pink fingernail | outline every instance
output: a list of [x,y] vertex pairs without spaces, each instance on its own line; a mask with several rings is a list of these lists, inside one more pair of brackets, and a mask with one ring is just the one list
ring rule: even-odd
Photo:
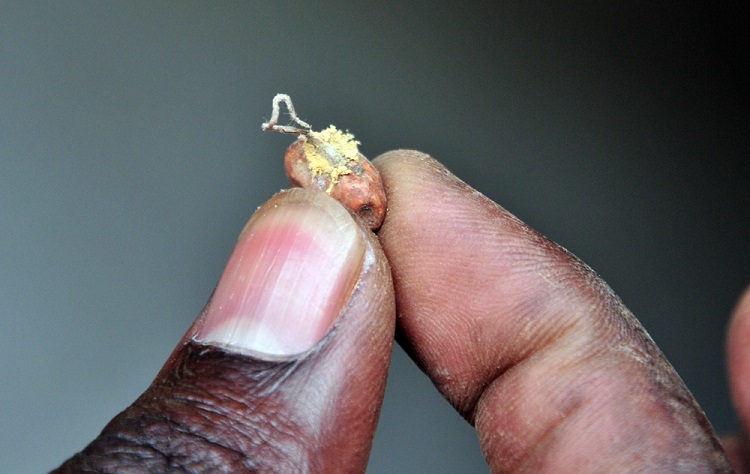
[[346,305],[358,278],[365,252],[364,238],[350,214],[340,205],[327,195],[300,189],[295,189],[277,195],[259,209],[243,230],[210,302],[194,338],[199,342],[219,345],[238,350],[280,356],[299,354],[312,348],[326,335]]

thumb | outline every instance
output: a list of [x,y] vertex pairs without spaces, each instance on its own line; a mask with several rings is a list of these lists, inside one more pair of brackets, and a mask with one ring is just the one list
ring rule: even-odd
[[130,470],[153,472],[184,470],[194,472],[282,471],[291,472],[364,471],[382,400],[393,335],[394,317],[393,291],[388,266],[374,234],[366,230],[338,202],[323,193],[296,189],[279,193],[259,209],[242,232],[212,298],[145,393],[136,402],[112,420],[95,441],[60,467],[59,472]]

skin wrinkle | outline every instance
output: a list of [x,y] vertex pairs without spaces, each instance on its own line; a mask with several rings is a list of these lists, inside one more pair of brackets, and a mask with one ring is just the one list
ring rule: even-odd
[[[162,420],[164,425],[170,427],[176,432],[187,436],[181,436],[169,437],[170,442],[165,452],[174,452],[177,445],[188,443],[199,446],[201,448],[189,450],[199,452],[216,453],[217,451],[233,453],[232,457],[239,460],[244,458],[243,452],[234,446],[245,443],[260,446],[267,444],[265,440],[269,438],[266,430],[257,428],[265,426],[258,418],[252,423],[245,422],[241,419],[236,420],[245,427],[252,428],[257,438],[238,437],[239,431],[226,431],[219,429],[220,436],[211,436],[207,434],[202,434],[197,428],[207,425],[212,425],[219,427],[226,425],[220,421],[229,418],[230,414],[217,418],[203,412],[199,406],[185,405],[185,409],[191,409],[191,413],[200,416],[206,421],[206,425],[196,424],[187,425],[179,418],[171,418]],[[200,439],[201,443],[194,443],[195,439]],[[187,460],[191,459],[187,456],[180,456]],[[172,439],[178,444],[173,444]]]
[[[465,417],[471,421],[471,415],[474,411],[474,406],[476,401],[481,393],[481,388],[476,391],[472,391],[473,395],[467,400],[462,400],[458,399],[457,395],[450,385],[453,379],[449,378],[443,380],[438,376],[435,383],[441,388],[448,398],[458,409]],[[471,337],[475,342],[480,341],[483,330],[480,326],[481,319],[475,315],[470,317],[461,316],[461,319],[469,320],[471,324],[471,328],[467,331]],[[556,325],[544,325],[545,332],[539,336],[551,341],[554,339],[555,330],[554,329]],[[474,278],[465,276],[461,279],[468,287],[477,287],[476,282],[482,280],[479,278]],[[521,277],[525,277],[529,271],[524,268],[530,266],[527,262],[523,265],[518,265],[519,268],[516,273]],[[507,368],[509,364],[517,363],[518,358],[511,361],[504,361],[499,370],[495,369],[495,373],[501,373]],[[535,311],[529,311],[529,313],[538,313],[542,310],[536,308],[543,305],[538,301],[530,305],[535,307]],[[529,351],[539,349],[539,344],[527,344]],[[519,297],[518,300],[521,306],[529,300]],[[543,301],[546,304],[549,300],[549,295],[547,294]],[[532,292],[532,294],[540,295],[546,293],[540,292]],[[491,288],[487,289],[486,294],[492,294]],[[528,260],[528,255],[518,254],[523,256],[525,260]],[[474,347],[483,347],[483,344],[475,344]],[[556,249],[552,245],[545,250]],[[448,373],[448,371],[439,371],[438,369],[437,373]],[[523,325],[527,328],[531,320]],[[517,319],[524,320],[523,315]],[[462,391],[463,387],[459,387],[459,392]],[[481,380],[488,380],[485,376]],[[487,358],[480,356],[481,360]],[[510,312],[516,314],[516,310]],[[547,265],[547,267],[552,267],[552,265]],[[489,380],[493,380],[491,376]],[[533,264],[535,262],[528,262]]]
[[[208,424],[214,424],[221,427],[226,427],[226,430],[218,430],[223,433],[234,443],[226,443],[228,447],[231,444],[239,445],[243,443],[252,444],[256,443],[253,439],[246,436],[241,436],[241,432],[248,432],[252,430],[253,426],[241,419],[236,419],[232,417],[232,413],[222,410],[216,409],[217,404],[206,402],[207,403],[187,404],[195,408],[195,415],[200,417]],[[223,445],[188,429],[185,433],[195,435],[218,447],[223,447]],[[282,424],[274,421],[272,425],[275,430],[283,433],[290,434],[279,428]],[[240,454],[236,449],[228,448]],[[275,419],[271,415],[270,420]],[[214,408],[210,411],[209,407]]]
[[[545,391],[555,395],[548,398],[548,403],[552,403],[557,407],[558,415],[553,422],[547,421],[548,427],[532,440],[527,440],[526,444],[534,447],[527,452],[523,452],[519,460],[512,462],[511,471],[526,471],[517,467],[536,457],[536,453],[545,452],[549,443],[544,440],[553,439],[565,425],[571,423],[575,413],[580,413],[586,417],[595,417],[592,405],[588,401],[600,396],[603,392],[602,388],[606,389],[611,370],[609,367],[592,367],[587,370],[588,376],[586,380],[569,388],[565,388],[570,382],[569,378],[558,377],[554,379],[563,384],[559,389],[554,385],[545,387]],[[525,371],[524,365],[532,367],[539,364],[540,356],[545,360],[556,359],[553,363],[546,363],[550,367],[554,367],[556,372],[575,372],[576,366],[581,365],[581,360],[574,356],[566,358],[567,362],[559,362],[558,349],[549,347],[510,369],[515,374],[521,374]],[[487,396],[498,396],[493,393],[493,386],[486,391]],[[567,346],[564,340],[556,345],[563,347]],[[493,384],[501,385],[502,381],[498,378]],[[506,410],[513,410],[513,406],[507,406]],[[507,465],[503,465],[502,471],[507,470]],[[484,400],[480,403],[493,404]],[[593,358],[594,363],[601,360]],[[518,392],[527,392],[522,389]],[[586,406],[586,410],[581,409]]]
[[[113,434],[114,443],[110,439],[111,448],[103,456],[104,463],[113,455],[127,453],[133,466],[143,467],[144,458],[151,459],[149,472],[162,472],[166,470],[156,468],[154,461],[161,465],[170,467],[170,471],[182,466],[175,465],[175,461],[179,459],[187,459],[190,452],[197,450],[212,451],[206,449],[206,439],[184,430],[177,426],[173,420],[151,415],[153,416],[127,416],[120,420],[120,428],[130,426],[131,428]],[[179,440],[181,445],[188,445],[192,448],[187,451],[188,455],[175,455],[176,447],[172,440]],[[190,435],[189,437],[181,436],[171,436],[172,431]],[[143,437],[143,432],[150,433],[149,437]],[[146,452],[156,455],[147,457]],[[240,454],[236,453],[235,458],[241,458]],[[226,446],[221,446],[223,450],[226,454]],[[114,465],[122,468],[119,462]],[[227,457],[225,453],[221,458]]]
[[[291,368],[297,367],[295,363],[270,363],[260,360],[256,371],[237,373],[223,371],[220,377],[229,377],[228,381],[223,382],[214,375],[205,375],[206,379],[213,380],[212,386],[219,389],[203,404],[215,405],[224,404],[227,408],[221,417],[212,417],[203,410],[202,414],[208,422],[200,428],[201,424],[196,425],[195,409],[201,407],[188,402],[182,408],[193,414],[189,417],[192,436],[199,436],[209,443],[207,452],[216,452],[217,448],[236,452],[241,458],[248,445],[256,446],[265,455],[261,457],[275,459],[270,465],[280,462],[284,465],[305,465],[305,456],[298,452],[293,454],[288,451],[296,444],[283,442],[300,431],[293,420],[286,420],[282,423],[280,418],[284,412],[276,409],[268,410],[261,406],[256,406],[248,411],[232,409],[234,405],[246,406],[247,397],[254,397],[263,392],[259,399],[264,400],[266,408],[274,406],[280,401],[271,399],[266,390],[270,379],[287,376]],[[234,418],[233,426],[235,430],[230,432],[220,429],[222,419]],[[208,428],[216,435],[198,434],[194,432],[196,428],[203,429]],[[236,384],[235,375],[249,377],[244,383]],[[180,416],[173,419],[172,423],[179,427],[183,424]],[[232,356],[217,348],[218,355]],[[189,385],[183,389],[192,394],[193,387]],[[228,405],[225,400],[239,401]],[[279,371],[275,370],[280,365],[286,369]],[[184,363],[190,363],[189,353]],[[180,398],[180,390],[173,395]],[[236,430],[238,424],[244,429]],[[230,387],[236,390],[227,392]],[[288,464],[293,458],[294,464]]]
[[572,415],[584,405],[578,398],[576,398],[577,403],[570,403],[567,412],[561,413],[560,417],[554,422],[549,424],[546,430],[541,433],[541,435],[534,440],[533,445],[534,449],[527,450],[512,464],[506,470],[510,472],[533,472],[533,470],[522,467],[532,459],[539,458],[538,453],[547,451],[549,446],[554,438],[558,437],[561,426],[569,420],[567,418]]
[[[189,383],[189,379],[182,377],[176,380],[180,383],[175,386],[168,380],[160,385],[155,402],[171,403],[171,400],[162,400],[158,393],[162,392],[171,391],[179,387],[179,391],[172,392],[171,396],[173,400],[183,399],[192,402],[199,401],[210,405],[212,399],[228,400],[245,405],[246,413],[252,413],[258,409],[258,404],[246,405],[248,393],[263,400],[278,388],[280,382],[276,379],[286,379],[298,369],[299,361],[293,360],[286,362],[258,361],[244,375],[248,377],[248,382],[235,386],[231,378],[226,378],[220,373],[217,382],[226,379],[221,383],[216,383],[209,388],[202,385]],[[196,354],[203,356],[218,349],[208,346],[196,345],[190,346],[189,351],[183,362]],[[198,378],[208,374],[201,371],[191,370],[186,363],[182,363],[175,371]],[[213,376],[213,372],[207,372]]]
[[[520,303],[512,311],[518,321],[521,329],[517,334],[516,344],[521,351],[510,351],[502,349],[496,352],[500,354],[514,353],[514,358],[501,357],[488,373],[482,378],[486,383],[473,392],[473,396],[459,405],[460,410],[468,421],[473,424],[478,402],[487,388],[498,380],[510,369],[522,366],[530,357],[537,356],[554,344],[560,341],[572,339],[571,333],[577,331],[580,324],[581,318],[565,318],[552,315],[549,319],[552,323],[547,322],[531,316],[540,313],[542,307],[548,306],[549,296],[545,295],[534,298],[533,294],[528,298],[519,298]],[[488,352],[482,359],[488,360],[492,353]],[[563,315],[562,311],[559,315]]]
[[[618,340],[610,335],[601,333],[603,331],[593,331],[599,333],[594,336],[588,336],[584,338],[578,337],[578,340],[584,343],[587,341],[605,341],[610,340],[612,344],[606,344],[603,346],[598,346],[598,344],[592,344],[588,345],[588,350],[584,357],[583,354],[576,355],[574,359],[577,363],[585,363],[588,361],[605,361],[609,360],[606,353],[610,349],[617,346]],[[633,361],[629,362],[625,360],[618,361],[616,357],[612,362],[612,364],[617,364],[632,365]],[[534,451],[539,450],[540,442],[543,447],[542,440],[536,440],[528,444],[535,446]],[[610,325],[602,324],[599,328],[616,328],[619,324]],[[629,331],[631,337],[636,334],[643,331]],[[561,363],[558,363],[558,368],[562,369],[565,366]],[[614,367],[607,367],[603,370],[611,371]],[[610,330],[609,334],[618,334],[618,332]],[[554,424],[555,429],[560,429],[560,425]],[[574,345],[581,345],[579,342]],[[576,405],[581,405],[577,401]],[[609,314],[609,310],[605,312]],[[627,331],[619,331],[624,333]],[[637,369],[635,373],[639,373]]]
[[[229,443],[216,441],[208,437],[195,432],[188,427],[181,425],[177,425],[175,429],[176,432],[190,435],[191,438],[184,438],[176,437],[177,445],[180,449],[175,449],[175,446],[170,444],[170,452],[178,451],[186,454],[176,456],[170,455],[166,451],[164,454],[168,458],[170,467],[179,467],[189,465],[194,463],[191,453],[209,446],[214,452],[219,450],[234,454],[235,459],[244,459],[243,453],[231,447]],[[175,463],[175,459],[180,459],[181,463]],[[193,439],[199,440],[199,443],[194,442]],[[211,421],[207,417],[206,421]]]
[[523,367],[532,358],[537,357],[555,342],[563,339],[571,332],[575,329],[575,325],[559,325],[558,331],[538,332],[538,336],[547,336],[542,340],[527,343],[528,350],[518,353],[517,357],[503,361],[499,360],[495,369],[489,376],[485,378],[486,383],[473,392],[473,396],[466,400],[461,412],[467,421],[474,426],[476,423],[477,411],[482,399],[489,390],[492,385],[500,382],[509,371]]
[[[279,387],[293,374],[298,370],[300,360],[296,359],[289,363],[274,367],[272,376],[266,377],[260,377],[255,380],[252,389],[255,396],[262,399],[278,391]],[[257,409],[257,405],[245,405],[250,409]],[[234,400],[247,400],[241,396],[232,398]],[[280,366],[283,370],[278,370]]]
[[126,457],[135,460],[149,459],[152,463],[157,463],[166,466],[171,464],[169,456],[164,452],[156,447],[134,441],[132,437],[120,436],[114,438],[122,442],[120,449],[112,451],[110,454],[119,458]]

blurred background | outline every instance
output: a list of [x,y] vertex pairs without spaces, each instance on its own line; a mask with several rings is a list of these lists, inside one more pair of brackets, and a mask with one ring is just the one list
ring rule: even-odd
[[[678,370],[720,433],[737,430],[724,373],[723,336],[729,313],[750,276],[750,192],[748,92],[748,16],[713,2],[344,2],[66,2],[0,1],[0,350],[0,459],[6,472],[41,472],[55,467],[94,438],[108,420],[143,391],[210,295],[241,228],[257,206],[286,185],[281,159],[290,137],[260,132],[276,92],[290,93],[301,117],[319,129],[331,123],[354,131],[370,158],[393,148],[416,148],[434,155],[464,180],[582,258],[600,273],[636,314]],[[436,393],[426,378],[397,347],[368,472],[486,472],[473,431]]]

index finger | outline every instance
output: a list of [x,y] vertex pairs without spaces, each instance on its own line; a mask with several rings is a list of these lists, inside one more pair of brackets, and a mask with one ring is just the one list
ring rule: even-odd
[[582,262],[452,175],[440,163],[421,153],[397,150],[375,160],[383,177],[389,201],[388,213],[379,236],[392,268],[397,300],[399,341],[445,397],[477,430],[482,448],[493,472],[562,470],[574,472],[640,470],[699,472],[732,472],[715,434],[693,397],[640,324],[604,282]]

